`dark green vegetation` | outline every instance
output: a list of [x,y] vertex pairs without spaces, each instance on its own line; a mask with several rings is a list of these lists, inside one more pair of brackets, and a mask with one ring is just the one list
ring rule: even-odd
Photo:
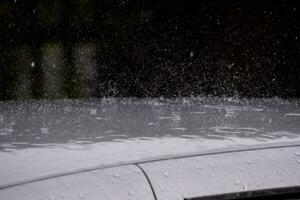
[[300,8],[297,4],[297,0],[292,1],[254,0],[241,1],[233,0],[214,1],[208,0],[178,0],[174,1],[156,0],[31,0],[1,0],[0,7],[0,100],[31,98],[72,98],[114,96],[135,96],[139,97],[207,95],[227,96],[238,95],[248,97],[264,97],[277,96],[286,98],[293,97],[300,97]]

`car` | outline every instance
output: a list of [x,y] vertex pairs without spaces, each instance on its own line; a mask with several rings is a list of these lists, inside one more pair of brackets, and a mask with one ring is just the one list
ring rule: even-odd
[[106,199],[118,200],[131,199],[158,200],[195,200],[218,199],[300,199],[300,111],[297,100],[265,99],[202,98],[160,99],[118,99],[111,98],[99,100],[55,100],[8,101],[0,103],[0,200],[81,199],[91,200]]

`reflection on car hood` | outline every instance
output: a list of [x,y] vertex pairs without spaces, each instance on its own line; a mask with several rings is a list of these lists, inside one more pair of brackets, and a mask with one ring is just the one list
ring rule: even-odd
[[20,181],[53,174],[66,172],[72,170],[91,168],[95,166],[103,166],[134,162],[138,160],[150,160],[162,156],[173,156],[233,147],[244,145],[268,144],[281,142],[300,141],[300,109],[297,100],[265,99],[254,99],[250,100],[226,98],[188,98],[171,100],[159,99],[119,99],[39,101],[13,102],[0,102],[0,159],[2,163],[0,167],[0,186],[7,185]]

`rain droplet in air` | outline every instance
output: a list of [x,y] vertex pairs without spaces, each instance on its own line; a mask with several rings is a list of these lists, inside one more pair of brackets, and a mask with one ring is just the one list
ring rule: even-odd
[[168,172],[164,172],[164,177],[169,177],[169,173]]
[[41,132],[44,134],[48,134],[49,133],[48,128],[41,128]]
[[30,67],[35,67],[35,62],[33,60],[30,65],[32,66]]
[[133,196],[134,195],[134,191],[130,190],[129,189],[128,195]]
[[134,169],[133,172],[136,173],[141,173],[141,170],[139,169]]
[[69,189],[67,190],[71,189],[71,186],[69,185],[64,186],[67,188],[65,189]]
[[242,167],[237,168],[241,171],[242,171],[246,170]]

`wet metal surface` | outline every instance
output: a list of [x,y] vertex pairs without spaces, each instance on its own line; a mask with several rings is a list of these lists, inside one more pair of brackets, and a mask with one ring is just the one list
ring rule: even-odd
[[23,148],[45,144],[84,143],[93,143],[107,141],[113,141],[138,138],[147,140],[152,138],[169,137],[213,139],[226,139],[233,137],[267,139],[287,137],[291,138],[296,137],[300,134],[300,108],[297,101],[285,101],[277,99],[245,101],[247,100],[208,98],[164,100],[154,99],[116,99],[77,101],[54,101],[0,102],[0,146],[1,150],[12,148]]
[[59,177],[55,179],[49,179],[42,181],[29,183],[25,185],[20,185],[12,188],[8,188],[4,190],[0,190],[0,199],[21,200],[19,199],[28,200],[39,200],[43,199],[56,200],[70,199],[75,200],[97,200],[101,199],[110,200],[132,200],[136,199],[153,200],[153,194],[146,179],[140,169],[135,166],[131,165],[116,168],[112,168],[100,170],[96,170],[88,172]]
[[296,155],[300,150],[300,146],[297,147],[292,147],[258,150],[239,152],[234,152],[226,154],[219,154],[185,158],[173,160],[169,160],[147,163],[141,165],[150,178],[152,184],[156,192],[158,199],[162,200],[191,198],[230,193],[237,193],[245,191],[249,191],[264,190],[274,188],[283,188],[300,186],[300,165],[297,161],[300,157]]
[[97,166],[140,160],[145,160],[157,157],[191,153],[241,145],[265,144],[283,142],[299,141],[300,127],[300,109],[297,100],[284,101],[280,99],[259,99],[249,100],[226,98],[191,98],[170,100],[162,99],[127,99],[77,100],[10,102],[0,102],[0,160],[6,164],[0,166],[0,185],[5,185],[20,181],[48,175]]

